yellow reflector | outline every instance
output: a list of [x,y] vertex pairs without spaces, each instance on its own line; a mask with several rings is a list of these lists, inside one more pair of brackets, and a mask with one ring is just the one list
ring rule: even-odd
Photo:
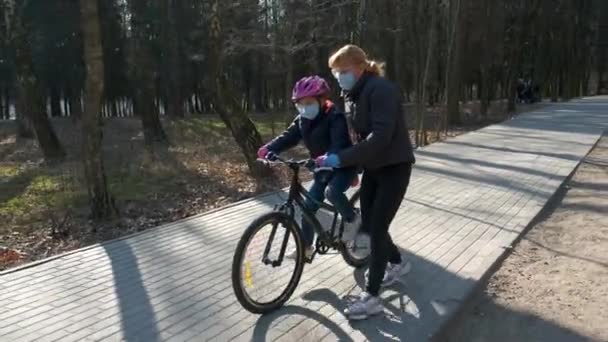
[[245,280],[248,287],[252,289],[253,285],[250,267],[250,263],[247,261],[245,261]]

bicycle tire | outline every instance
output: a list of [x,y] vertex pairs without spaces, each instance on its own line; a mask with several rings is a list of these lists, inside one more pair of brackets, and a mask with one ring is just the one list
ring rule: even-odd
[[[352,250],[343,244],[341,249],[340,247],[340,252],[346,263],[351,266],[355,268],[361,268],[367,265],[370,257],[369,253],[365,258],[359,258],[352,254]],[[353,205],[360,199],[360,190],[357,190],[349,200],[350,204]]]
[[[300,280],[303,270],[305,262],[304,257],[304,243],[301,236],[300,230],[292,217],[280,212],[272,212],[263,215],[254,220],[245,231],[242,236],[237,245],[233,259],[232,268],[232,284],[235,295],[240,304],[248,311],[255,314],[265,314],[273,311],[283,306],[286,301],[288,301],[295,290]],[[271,302],[261,303],[253,300],[244,289],[242,269],[241,268],[249,241],[252,239],[259,230],[268,224],[275,222],[279,223],[289,231],[295,239],[297,252],[296,264],[291,279],[283,291],[275,298]]]

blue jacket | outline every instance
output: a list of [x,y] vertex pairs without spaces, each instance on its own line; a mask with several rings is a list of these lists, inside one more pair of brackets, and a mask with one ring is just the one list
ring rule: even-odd
[[321,113],[313,120],[303,119],[299,115],[287,129],[287,130],[268,144],[267,148],[271,151],[278,154],[295,146],[302,140],[313,159],[327,153],[337,153],[342,150],[352,146],[349,136],[346,119],[343,113],[337,110],[336,106],[331,101],[326,101],[321,108]]

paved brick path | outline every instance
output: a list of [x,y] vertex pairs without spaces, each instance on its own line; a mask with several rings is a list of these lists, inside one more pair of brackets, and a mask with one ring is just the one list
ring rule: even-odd
[[598,139],[608,124],[608,97],[596,97],[547,107],[519,118],[419,150],[410,191],[392,227],[393,236],[413,262],[413,270],[403,283],[384,291],[386,314],[367,321],[350,324],[341,313],[343,295],[355,293],[364,281],[362,272],[353,272],[339,256],[322,256],[306,268],[296,294],[284,309],[265,317],[249,314],[236,303],[230,284],[230,264],[236,242],[245,226],[279,200],[276,195],[263,197],[124,239],[85,249],[27,268],[0,274],[0,341],[105,341],[208,340],[269,341],[398,340],[423,341],[436,332],[470,292],[479,279],[529,223]]

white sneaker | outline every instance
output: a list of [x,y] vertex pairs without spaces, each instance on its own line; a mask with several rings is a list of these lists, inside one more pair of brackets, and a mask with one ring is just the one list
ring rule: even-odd
[[398,264],[393,264],[389,262],[387,265],[387,268],[384,275],[381,287],[387,287],[391,285],[400,278],[404,276],[411,271],[411,263],[407,260],[402,260],[402,262]]
[[[307,261],[311,260],[314,253],[314,247],[312,246],[308,247],[306,247],[304,251],[305,260]],[[288,259],[295,260],[297,256],[297,249],[295,249],[293,250],[285,256]]]
[[349,242],[354,240],[358,233],[361,225],[361,215],[357,212],[355,212],[355,217],[352,221],[348,222],[344,221],[344,231],[342,235],[342,241],[345,242]]
[[[390,286],[396,282],[399,278],[404,276],[410,272],[412,267],[411,262],[408,260],[402,259],[402,263],[398,264],[387,263],[387,265],[381,286],[382,288]],[[365,273],[366,283],[366,287],[369,282],[369,268]]]
[[352,304],[348,305],[344,312],[348,319],[353,320],[361,320],[369,318],[371,316],[379,314],[383,312],[384,308],[379,297],[373,296],[366,292],[362,292],[358,299],[355,300]]

